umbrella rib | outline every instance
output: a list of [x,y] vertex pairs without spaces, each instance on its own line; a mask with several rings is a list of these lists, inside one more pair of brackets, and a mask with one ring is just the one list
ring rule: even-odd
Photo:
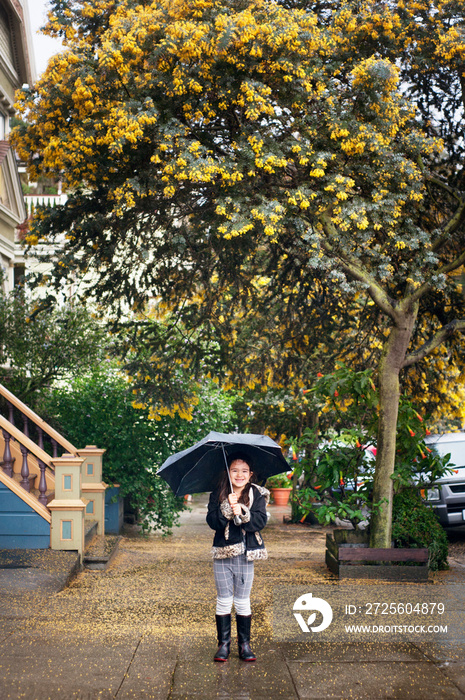
[[[176,491],[178,492],[180,489],[184,481],[188,476],[197,466],[205,456],[205,455],[209,453],[204,453],[190,469],[183,476]],[[218,444],[214,445],[214,449],[218,449],[221,445],[221,443],[216,443]],[[227,443],[230,444],[232,443]]]
[[[197,466],[205,456],[205,455],[209,453],[204,453],[206,454],[202,455],[186,474],[184,474],[176,490],[176,495],[181,489],[182,484],[189,475]],[[269,455],[275,456],[273,452],[269,452],[266,448],[256,445],[249,445],[253,448],[264,452]],[[224,444],[230,445],[234,445],[236,443],[232,442],[225,443],[223,442],[218,442],[213,444],[214,449],[218,449],[222,446],[224,450]]]

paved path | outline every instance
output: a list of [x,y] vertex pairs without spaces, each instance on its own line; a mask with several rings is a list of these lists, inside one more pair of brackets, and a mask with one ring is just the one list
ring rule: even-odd
[[[253,647],[259,657],[256,665],[240,662],[234,649],[228,664],[213,663],[212,658],[215,649],[214,614],[215,594],[209,555],[212,534],[205,524],[205,502],[199,499],[171,538],[124,537],[119,552],[106,572],[81,572],[69,587],[58,593],[32,586],[29,580],[22,586],[0,588],[0,699],[21,698],[28,700],[95,698],[181,700],[218,698],[240,700],[319,698],[379,698],[452,699],[465,697],[465,644],[455,641],[424,643],[335,642],[329,643],[279,641],[272,631],[272,595],[288,586],[326,586],[328,591],[345,592],[324,566],[324,533],[321,529],[282,525],[283,509],[272,508],[272,518],[265,532],[270,560],[256,563],[256,577],[252,594],[254,617]],[[436,576],[432,585],[440,590],[463,581],[463,568],[458,567]],[[463,618],[464,600],[457,600],[457,614]]]

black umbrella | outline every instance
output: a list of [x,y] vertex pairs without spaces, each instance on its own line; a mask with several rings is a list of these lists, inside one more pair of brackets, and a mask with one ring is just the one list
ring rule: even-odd
[[157,475],[165,479],[177,496],[214,490],[218,484],[226,469],[227,457],[233,453],[240,451],[249,457],[256,480],[261,481],[271,476],[288,470],[289,466],[284,457],[280,446],[268,436],[248,434],[224,434],[211,431],[206,437],[191,447],[169,457],[157,471]]

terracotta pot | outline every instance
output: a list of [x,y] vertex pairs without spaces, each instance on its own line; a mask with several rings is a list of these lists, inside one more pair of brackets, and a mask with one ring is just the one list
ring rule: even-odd
[[271,494],[273,498],[275,505],[280,506],[285,506],[288,504],[290,495],[293,488],[271,488]]

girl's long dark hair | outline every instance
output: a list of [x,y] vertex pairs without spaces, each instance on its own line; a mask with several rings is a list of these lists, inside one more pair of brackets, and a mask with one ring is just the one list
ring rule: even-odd
[[[228,470],[233,462],[237,460],[243,461],[250,467],[250,477],[249,481],[245,486],[237,502],[242,503],[248,507],[250,502],[249,493],[252,486],[253,470],[252,460],[247,454],[240,452],[235,452],[228,456],[227,462],[228,466]],[[231,489],[228,473],[225,469],[218,486],[218,497],[220,503],[227,499]]]

